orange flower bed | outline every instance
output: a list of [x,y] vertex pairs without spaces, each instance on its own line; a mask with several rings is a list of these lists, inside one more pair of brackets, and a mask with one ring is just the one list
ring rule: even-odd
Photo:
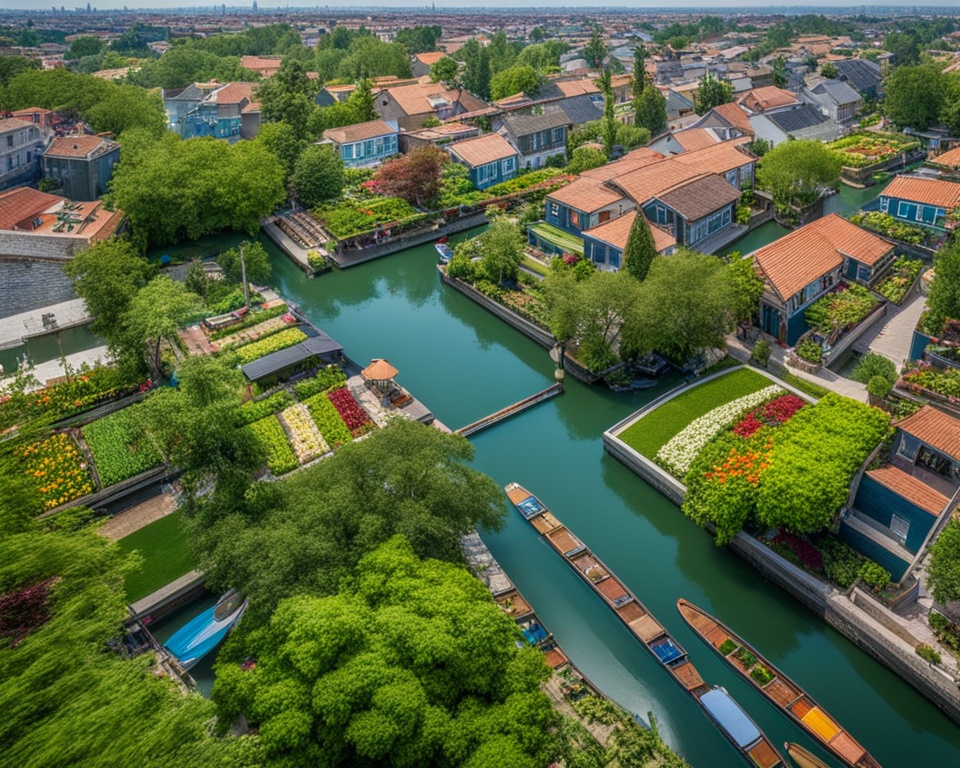
[[94,491],[93,480],[82,454],[67,434],[61,433],[23,449],[22,454],[25,464],[24,474],[35,482],[36,488],[42,500],[44,510],[52,509]]

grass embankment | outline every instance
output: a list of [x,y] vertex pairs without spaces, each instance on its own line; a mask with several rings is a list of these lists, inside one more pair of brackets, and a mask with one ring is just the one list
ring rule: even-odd
[[740,369],[709,382],[698,385],[658,407],[621,433],[619,438],[647,458],[653,460],[660,448],[692,421],[719,406],[770,385],[772,381],[750,369]]
[[144,561],[138,569],[128,572],[125,579],[125,588],[128,602],[139,600],[195,568],[195,561],[190,552],[179,514],[173,513],[153,522],[116,542],[125,555],[137,549]]

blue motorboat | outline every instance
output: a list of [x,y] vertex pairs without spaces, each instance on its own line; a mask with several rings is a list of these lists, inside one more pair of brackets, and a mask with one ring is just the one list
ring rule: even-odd
[[439,264],[448,264],[453,255],[452,250],[446,241],[439,241],[435,243],[435,248],[439,255]]
[[217,646],[243,614],[247,606],[247,600],[232,588],[220,598],[216,605],[200,614],[175,632],[163,646],[174,655],[184,669],[189,670],[202,658]]

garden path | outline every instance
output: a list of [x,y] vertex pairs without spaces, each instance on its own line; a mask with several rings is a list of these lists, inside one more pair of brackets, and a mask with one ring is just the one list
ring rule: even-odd
[[96,529],[99,534],[113,541],[123,538],[153,522],[175,512],[178,507],[175,496],[170,491],[151,498],[116,515]]
[[884,322],[875,326],[862,337],[855,346],[856,351],[868,351],[880,354],[894,362],[898,367],[908,360],[914,330],[926,305],[926,297],[919,292],[915,292],[901,307],[890,306]]

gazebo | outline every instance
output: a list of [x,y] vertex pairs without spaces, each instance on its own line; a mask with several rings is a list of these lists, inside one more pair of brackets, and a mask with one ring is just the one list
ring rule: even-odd
[[386,393],[394,383],[393,380],[398,374],[398,370],[394,367],[385,359],[374,359],[369,366],[361,371],[361,375],[365,382],[374,387],[382,393]]

